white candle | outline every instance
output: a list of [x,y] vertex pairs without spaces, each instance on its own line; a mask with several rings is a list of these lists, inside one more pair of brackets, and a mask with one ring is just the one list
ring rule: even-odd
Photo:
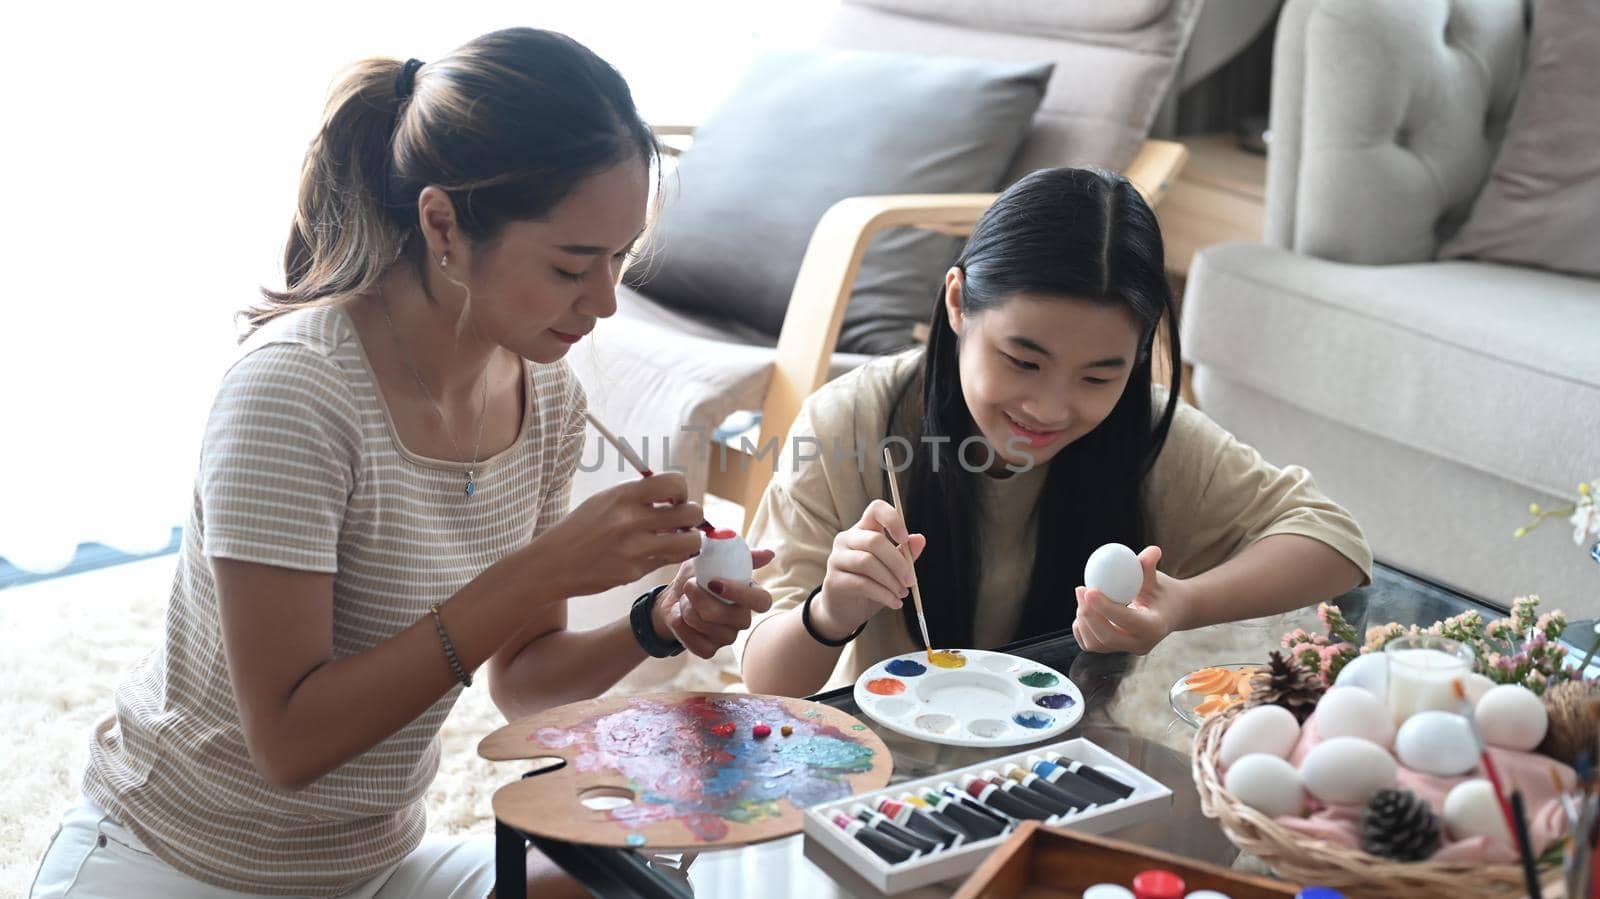
[[1439,638],[1403,638],[1388,645],[1385,654],[1389,662],[1388,683],[1388,705],[1396,726],[1417,712],[1428,710],[1459,712],[1462,702],[1455,693],[1454,682],[1463,681],[1471,669],[1469,649],[1456,642]]

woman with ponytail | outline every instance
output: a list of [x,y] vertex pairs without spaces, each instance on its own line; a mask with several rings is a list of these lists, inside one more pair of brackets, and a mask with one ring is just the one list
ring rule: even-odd
[[[250,331],[211,409],[161,644],[126,677],[92,736],[82,793],[41,861],[32,897],[446,896],[482,899],[493,884],[493,836],[460,841],[425,836],[423,798],[439,765],[438,731],[463,686],[487,668],[489,693],[508,719],[601,693],[650,655],[713,654],[771,602],[766,591],[748,585],[693,582],[687,560],[698,551],[701,514],[680,474],[660,474],[603,491],[568,511],[584,427],[584,396],[562,357],[598,320],[613,314],[618,273],[643,228],[657,145],[616,70],[560,34],[516,28],[479,37],[438,61],[367,60],[339,81],[308,154],[285,258],[285,283],[247,313]],[[664,565],[679,565],[675,579],[638,598],[631,615],[593,631],[568,631],[566,601],[634,581]],[[527,874],[535,895],[558,895],[578,887],[535,852]]]
[[[1009,188],[982,217],[938,294],[927,347],[873,362],[827,385],[805,402],[747,536],[775,550],[782,562],[762,574],[774,604],[740,639],[743,676],[752,692],[800,695],[849,683],[878,660],[923,648],[909,594],[914,564],[934,648],[987,648],[1069,627],[1083,650],[1146,653],[1171,632],[1296,608],[1344,592],[1369,576],[1372,556],[1351,516],[1319,493],[1304,469],[1274,467],[1179,398],[1179,341],[1155,215],[1125,178],[1089,169],[1036,171]],[[1081,584],[1087,557],[1107,542],[1142,549],[1143,589],[1126,607]],[[1154,337],[1165,319],[1170,384],[1152,385]],[[890,506],[881,448],[891,449],[906,508]]]

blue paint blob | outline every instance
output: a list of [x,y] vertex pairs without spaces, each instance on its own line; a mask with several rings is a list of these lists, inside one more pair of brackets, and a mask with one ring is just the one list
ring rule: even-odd
[[1045,694],[1035,698],[1035,704],[1041,707],[1051,709],[1058,709],[1069,708],[1075,704],[1075,700],[1068,694]]
[[1050,716],[1038,712],[1029,711],[1017,713],[1012,720],[1020,726],[1031,729],[1043,729],[1052,726],[1055,720]]
[[923,675],[927,670],[926,666],[911,659],[896,659],[886,665],[886,670],[889,674],[901,677],[913,677]]
[[628,846],[633,847],[640,847],[646,844],[647,841],[645,835],[638,833],[629,833],[625,841]]

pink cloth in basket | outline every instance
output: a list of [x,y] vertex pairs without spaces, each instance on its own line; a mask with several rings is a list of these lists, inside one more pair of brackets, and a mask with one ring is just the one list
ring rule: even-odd
[[[1574,770],[1549,756],[1490,747],[1490,752],[1503,785],[1508,792],[1521,789],[1532,843],[1540,854],[1566,833],[1566,819],[1550,772],[1554,771],[1568,791],[1577,785]],[[1359,851],[1359,807],[1324,806],[1307,795],[1309,814],[1305,817],[1278,817],[1276,822],[1287,829]],[[1480,837],[1454,841],[1446,834],[1440,850],[1429,860],[1459,863],[1483,862],[1514,863],[1518,860],[1514,849]],[[1411,770],[1397,762],[1397,788],[1410,790],[1429,803],[1443,824],[1443,803],[1450,789],[1465,780],[1486,777],[1481,767],[1464,777],[1439,777]],[[1307,754],[1321,741],[1313,716],[1303,725],[1300,738],[1288,759],[1297,769]]]

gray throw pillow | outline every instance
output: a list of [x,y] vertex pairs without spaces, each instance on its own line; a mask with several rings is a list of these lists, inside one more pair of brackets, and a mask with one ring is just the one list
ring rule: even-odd
[[1526,67],[1498,157],[1464,227],[1440,248],[1441,258],[1467,257],[1545,268],[1579,275],[1600,276],[1600,4],[1592,0],[1535,0]]
[[[837,201],[856,195],[987,192],[997,190],[1029,129],[1053,65],[835,50],[808,50],[759,57],[722,105],[697,129],[652,235],[648,260],[629,270],[625,282],[655,301],[681,311],[732,319],[773,337],[779,333],[805,249],[822,214]],[[901,228],[881,235],[870,245],[845,316],[838,350],[881,354],[908,346],[913,325],[928,318],[937,288],[959,249],[959,239]]]

